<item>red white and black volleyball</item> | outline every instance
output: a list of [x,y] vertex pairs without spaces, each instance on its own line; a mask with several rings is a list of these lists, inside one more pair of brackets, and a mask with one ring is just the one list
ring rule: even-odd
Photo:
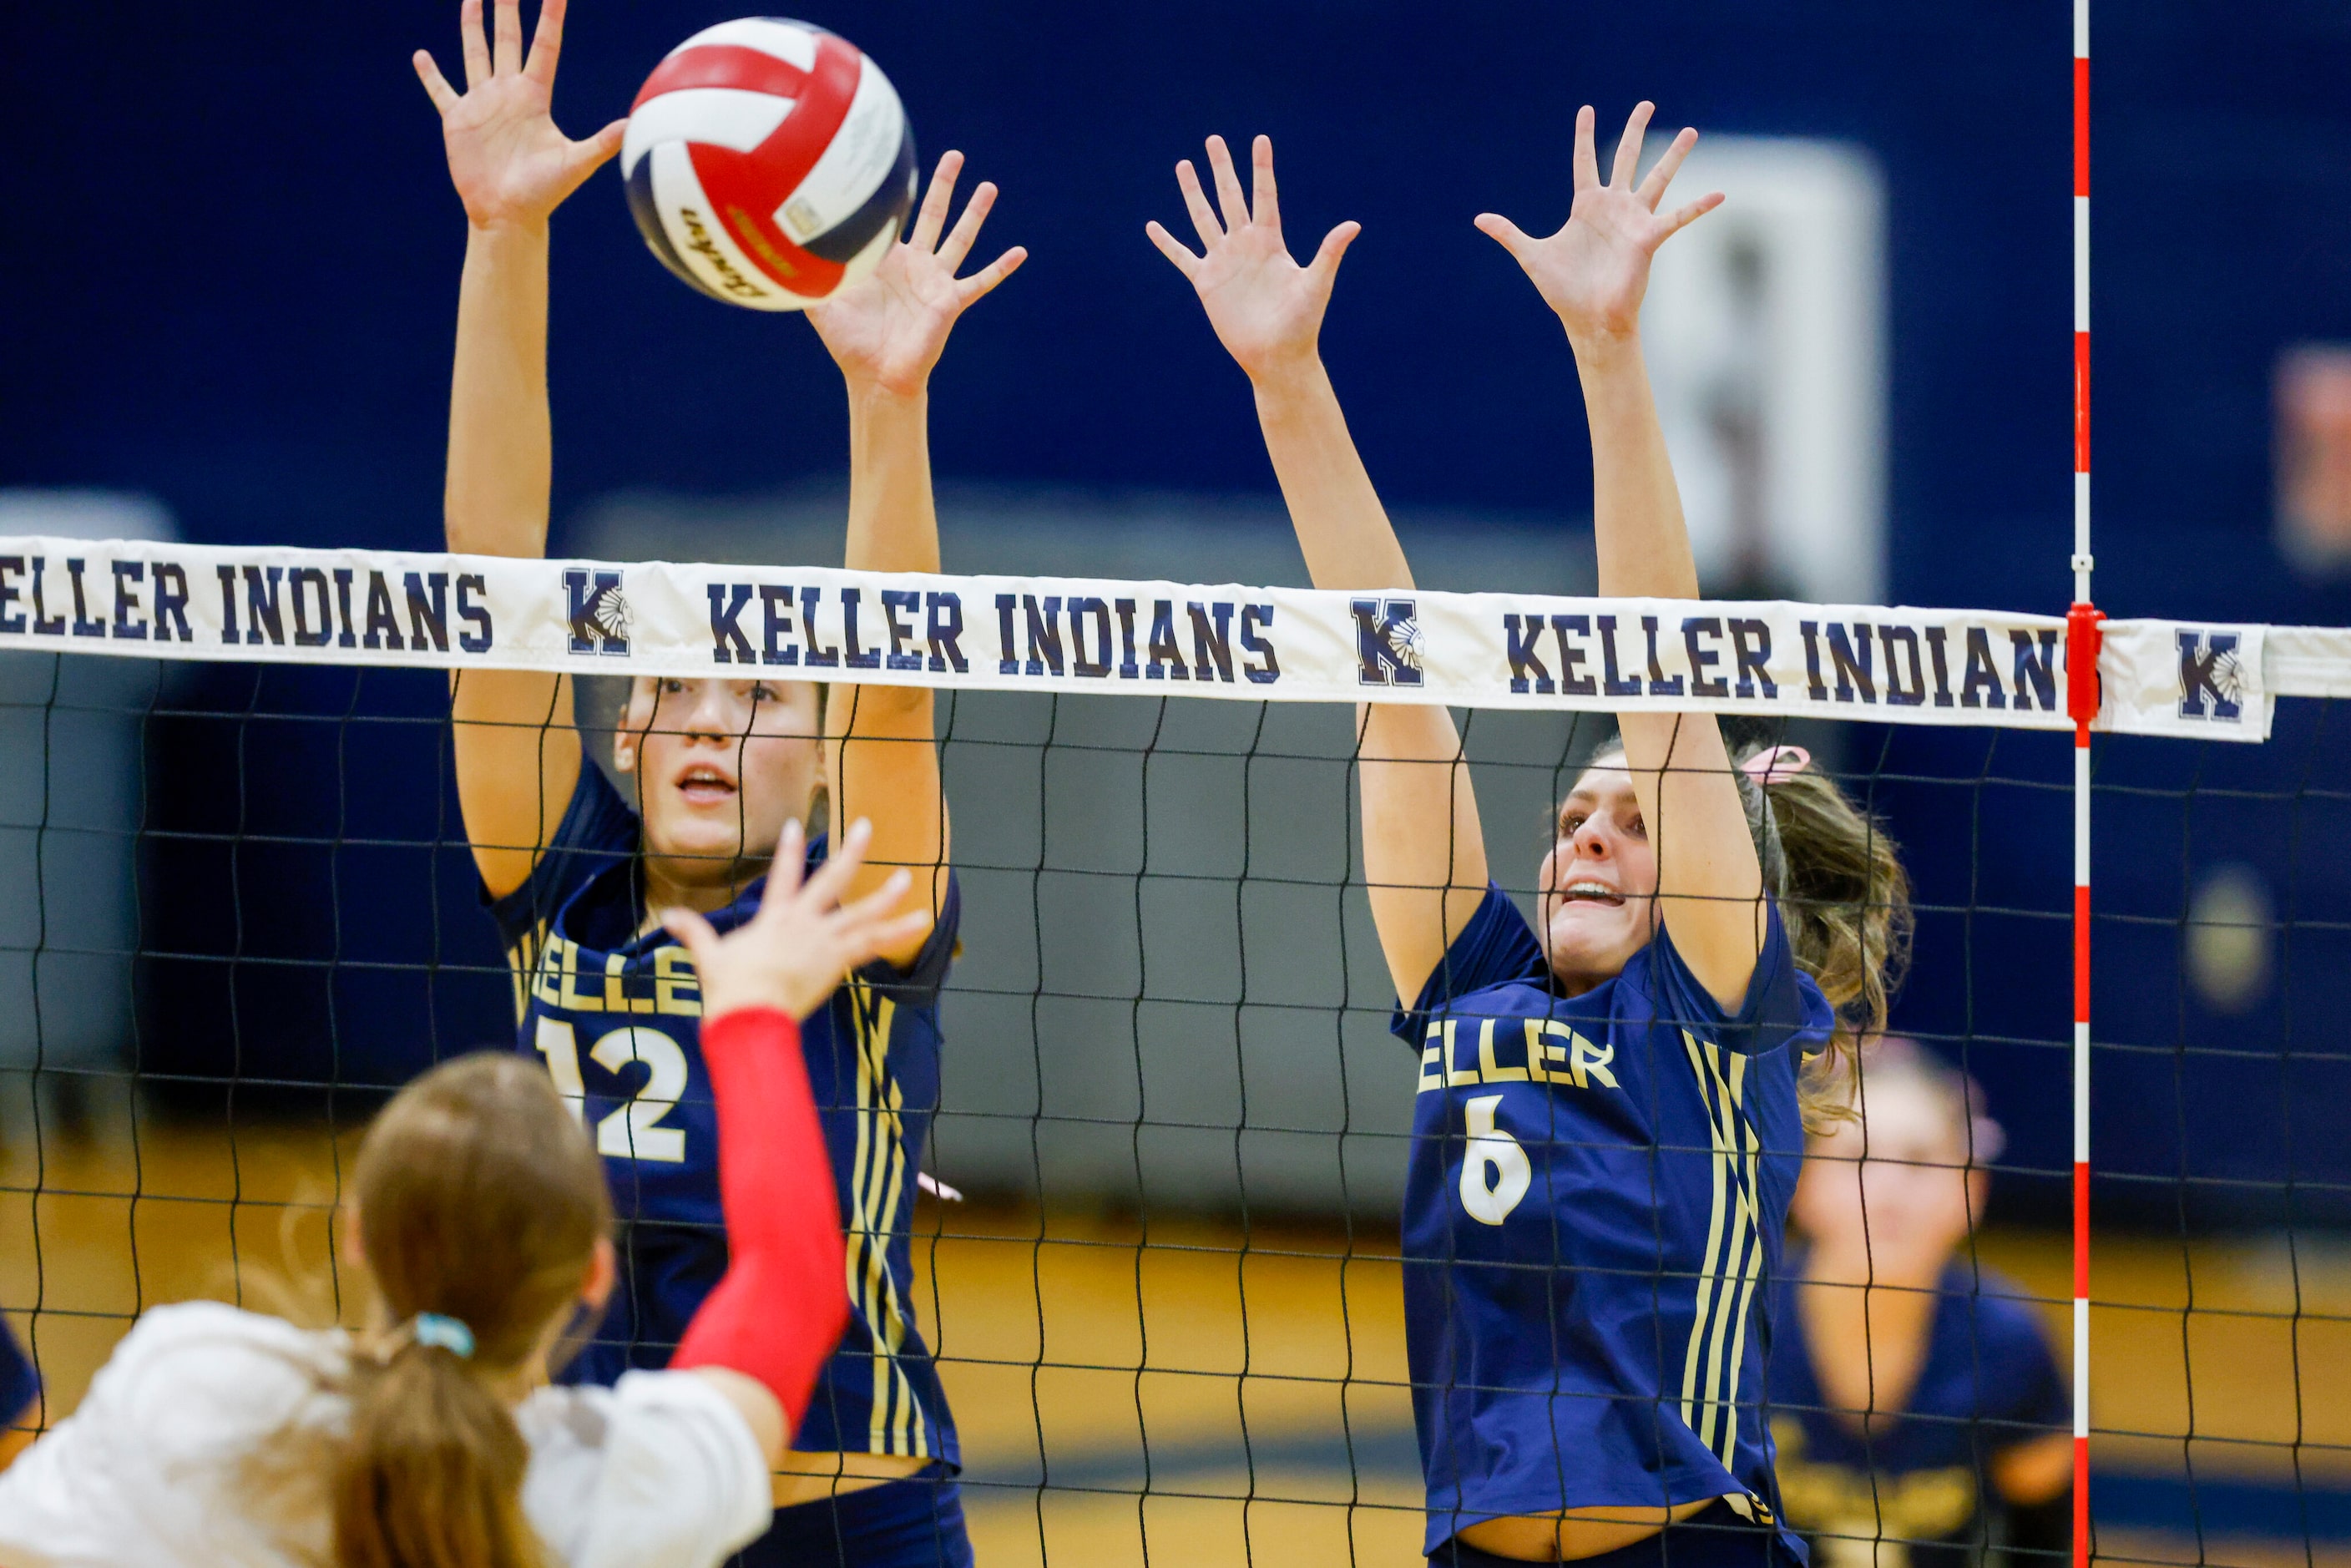
[[803,22],[748,17],[712,26],[689,37],[663,59],[635,99],[622,151],[622,167],[632,213],[650,248],[674,274],[713,298],[755,309],[793,311],[822,300],[872,271],[898,234],[915,195],[914,148],[900,99],[876,64],[842,38]]

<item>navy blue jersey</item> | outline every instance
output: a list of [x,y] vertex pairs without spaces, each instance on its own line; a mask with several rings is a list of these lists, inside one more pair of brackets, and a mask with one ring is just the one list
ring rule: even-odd
[[1769,1367],[1772,1420],[1788,1521],[1813,1540],[1824,1559],[1875,1563],[1881,1568],[1963,1568],[1982,1559],[2000,1503],[1986,1483],[1985,1466],[2001,1450],[2050,1433],[2071,1433],[2071,1392],[2053,1358],[2043,1322],[2019,1286],[1988,1270],[1976,1272],[1956,1260],[1945,1270],[1918,1378],[1900,1413],[1860,1417],[1827,1410],[1799,1311],[1801,1259],[1780,1283],[1778,1312],[1782,1325]]
[[[514,972],[521,1051],[543,1058],[560,1090],[577,1104],[604,1161],[622,1228],[622,1280],[597,1338],[566,1373],[573,1380],[609,1382],[632,1366],[663,1366],[726,1265],[715,1113],[699,1050],[700,996],[689,954],[660,929],[643,935],[636,864],[643,831],[637,816],[593,764],[587,763],[555,840],[525,885],[492,904]],[[853,975],[801,1028],[806,1066],[826,1134],[847,1233],[851,1325],[822,1376],[793,1443],[804,1450],[902,1454],[959,1465],[959,1449],[943,1393],[914,1317],[910,1232],[919,1162],[940,1092],[939,997],[955,944],[960,894],[951,878],[940,921],[910,967],[873,963]],[[724,933],[758,909],[764,878],[709,918]],[[809,847],[811,866],[826,853],[821,838]]]
[[0,1321],[0,1431],[15,1425],[26,1413],[41,1391],[37,1373],[4,1319]]
[[[1418,1050],[1421,1062],[1403,1221],[1407,1341],[1428,1513],[1426,1551],[1482,1519],[1602,1505],[1661,1506],[1720,1496],[1757,1521],[1777,1518],[1771,1442],[1761,1406],[1772,1282],[1803,1141],[1796,1084],[1803,1056],[1825,1043],[1833,1019],[1816,985],[1798,970],[1775,908],[1743,1008],[1728,1017],[1660,933],[1615,978],[1572,998],[1560,995],[1532,929],[1495,885],[1395,1030]],[[1801,1562],[1803,1547],[1783,1529],[1777,1539]]]

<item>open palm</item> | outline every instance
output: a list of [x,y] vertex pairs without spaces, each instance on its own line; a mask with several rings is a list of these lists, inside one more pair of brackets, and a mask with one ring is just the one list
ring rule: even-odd
[[1573,160],[1574,195],[1569,219],[1557,233],[1539,239],[1529,236],[1507,219],[1489,213],[1476,218],[1476,226],[1509,249],[1560,318],[1572,339],[1627,335],[1635,330],[1654,255],[1666,239],[1722,202],[1720,193],[1710,193],[1664,214],[1657,210],[1667,186],[1698,137],[1694,130],[1684,129],[1646,178],[1635,183],[1641,146],[1655,105],[1645,100],[1634,109],[1620,143],[1608,184],[1599,181],[1593,135],[1594,111],[1587,105],[1577,115]]
[[807,310],[810,320],[848,380],[904,395],[922,391],[959,315],[1017,269],[1026,258],[1025,247],[1013,246],[975,275],[958,278],[956,271],[969,255],[997,196],[997,187],[985,181],[976,188],[954,230],[942,235],[964,159],[958,151],[943,154],[908,237],[892,245],[872,275]]
[[1178,182],[1205,254],[1197,256],[1155,220],[1145,226],[1150,241],[1193,283],[1220,341],[1253,381],[1314,357],[1340,260],[1361,226],[1349,221],[1332,230],[1311,262],[1302,267],[1291,257],[1282,235],[1270,138],[1259,135],[1253,141],[1253,197],[1245,197],[1232,160],[1222,137],[1208,137],[1206,145],[1222,213],[1211,207],[1189,160],[1177,164]]
[[544,0],[527,61],[522,49],[519,0],[496,0],[493,37],[484,38],[481,0],[463,0],[461,27],[466,90],[461,95],[450,87],[428,52],[420,49],[413,59],[419,77],[441,115],[451,176],[471,223],[481,228],[504,224],[540,225],[595,169],[619,151],[626,121],[616,121],[585,141],[572,141],[558,129],[551,119],[551,90],[560,47],[566,0]]

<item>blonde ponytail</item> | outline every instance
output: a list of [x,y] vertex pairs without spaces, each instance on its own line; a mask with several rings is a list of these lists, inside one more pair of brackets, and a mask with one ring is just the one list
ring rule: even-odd
[[1909,881],[1896,845],[1876,816],[1855,806],[1828,774],[1809,768],[1792,774],[1775,774],[1763,789],[1786,864],[1785,889],[1780,900],[1782,919],[1798,964],[1816,981],[1837,1019],[1828,1051],[1813,1060],[1802,1083],[1806,1126],[1814,1131],[1852,1117],[1853,1068],[1861,1040],[1884,1033],[1891,997],[1907,970],[1913,929]]

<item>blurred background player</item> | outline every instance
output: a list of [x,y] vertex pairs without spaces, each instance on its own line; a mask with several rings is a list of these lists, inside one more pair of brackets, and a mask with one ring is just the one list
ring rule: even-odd
[[2039,1314],[2020,1288],[1965,1255],[2002,1140],[1972,1081],[1907,1040],[1876,1042],[1861,1058],[1858,1118],[1813,1136],[1792,1209],[1803,1245],[1781,1279],[1768,1388],[1787,1518],[1811,1540],[1816,1568],[1970,1568],[1991,1548],[2006,1548],[2012,1568],[2041,1568],[2064,1561],[2071,1547],[2072,1479],[2071,1400]]
[[[1757,1280],[1773,1277],[1802,1142],[1799,1080],[1804,1057],[1883,1023],[1889,943],[1907,897],[1889,845],[1827,779],[1771,747],[1737,768],[1710,716],[1622,714],[1621,746],[1593,760],[1560,807],[1533,929],[1490,876],[1475,795],[1450,714],[1440,706],[1372,705],[1359,743],[1365,883],[1400,1009],[1394,1024],[1422,1059],[1403,1220],[1406,1329],[1428,1513],[1424,1550],[1447,1564],[1611,1556],[1611,1562],[1756,1563],[1801,1560],[1782,1530],[1758,1396],[1769,1328]],[[1301,269],[1282,243],[1270,141],[1254,147],[1254,210],[1220,139],[1207,143],[1218,201],[1213,209],[1188,162],[1176,172],[1205,256],[1151,224],[1149,236],[1194,285],[1221,341],[1250,377],[1268,447],[1316,588],[1410,593],[1412,573],[1348,432],[1317,344],[1337,265],[1358,225],[1341,225]],[[1685,130],[1645,181],[1634,179],[1650,104],[1629,120],[1609,184],[1599,182],[1590,108],[1575,124],[1573,215],[1555,236],[1535,241],[1492,215],[1479,222],[1518,259],[1565,325],[1583,382],[1593,447],[1600,593],[1695,599],[1698,579],[1641,355],[1637,314],[1656,246],[1720,201],[1709,195],[1661,216],[1656,207],[1696,134]]]
[[[969,1560],[955,1474],[961,1458],[944,1396],[914,1319],[908,1227],[939,1081],[938,997],[955,943],[958,904],[927,689],[843,686],[828,705],[807,681],[637,679],[614,735],[612,765],[637,783],[632,803],[584,759],[568,677],[470,672],[453,689],[457,784],[473,853],[517,977],[521,1051],[541,1054],[559,1088],[580,1104],[607,1165],[621,1219],[621,1277],[605,1330],[571,1375],[609,1382],[629,1366],[661,1366],[727,1259],[691,965],[656,919],[671,904],[703,912],[722,931],[748,917],[787,825],[813,818],[826,791],[831,820],[871,819],[873,859],[856,886],[872,888],[892,865],[914,867],[932,921],[854,976],[808,1024],[804,1050],[841,1186],[852,1319],[777,1482],[778,1526],[747,1563],[957,1563]],[[478,0],[461,8],[466,92],[452,89],[423,51],[415,65],[443,119],[450,171],[469,221],[455,366],[446,497],[450,549],[522,558],[545,554],[551,456],[545,360],[549,221],[555,208],[621,144],[621,122],[576,143],[555,128],[549,102],[565,12],[547,0],[527,58],[515,0],[499,0],[486,38]],[[926,436],[928,376],[957,317],[1025,258],[1017,247],[970,277],[956,277],[993,202],[994,186],[980,184],[951,233],[946,226],[961,156],[944,156],[912,231],[868,280],[809,313],[849,387],[852,457],[846,566],[874,571],[937,571],[939,561]]]
[[507,1052],[482,1052],[439,1066],[401,1092],[370,1127],[354,1168],[341,1244],[371,1291],[368,1326],[356,1336],[204,1301],[152,1309],[125,1336],[76,1411],[0,1477],[0,1562],[12,1567],[319,1564],[707,1568],[768,1527],[773,1468],[848,1315],[837,1286],[845,1260],[823,1136],[800,1057],[797,1018],[822,1005],[843,974],[932,925],[928,910],[898,911],[914,880],[903,871],[846,906],[870,832],[859,822],[832,862],[799,883],[796,825],[759,914],[723,939],[696,915],[674,911],[674,928],[694,952],[708,1013],[703,1041],[726,1157],[724,1199],[734,1259],[685,1332],[670,1372],[632,1372],[612,1389],[545,1386],[572,1326],[603,1308],[616,1287],[612,1212],[601,1163],[548,1075]]

